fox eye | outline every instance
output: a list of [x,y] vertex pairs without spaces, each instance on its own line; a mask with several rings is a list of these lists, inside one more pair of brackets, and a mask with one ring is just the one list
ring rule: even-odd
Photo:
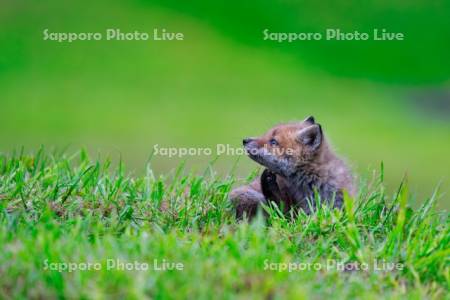
[[273,138],[269,141],[269,144],[272,146],[278,146],[279,144],[277,140]]

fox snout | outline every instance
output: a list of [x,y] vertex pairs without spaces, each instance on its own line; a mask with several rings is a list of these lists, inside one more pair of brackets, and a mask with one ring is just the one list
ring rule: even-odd
[[259,141],[257,138],[244,138],[243,141],[243,145],[248,155],[249,155],[253,160],[256,155],[257,157],[259,153],[258,153],[260,148]]
[[255,139],[252,138],[244,138],[243,141],[243,146],[245,146],[250,143]]
[[247,148],[247,151],[251,149],[259,149],[261,146],[259,140],[256,138],[244,138],[243,141],[243,145],[246,150]]

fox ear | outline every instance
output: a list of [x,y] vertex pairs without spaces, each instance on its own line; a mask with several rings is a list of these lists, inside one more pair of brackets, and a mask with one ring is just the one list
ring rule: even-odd
[[312,116],[307,117],[303,122],[306,123],[308,123],[312,125],[313,124],[315,124],[315,118]]
[[321,127],[318,123],[313,125],[305,128],[299,131],[297,138],[300,143],[306,146],[312,150],[317,150],[320,146],[322,142],[323,138],[323,135]]

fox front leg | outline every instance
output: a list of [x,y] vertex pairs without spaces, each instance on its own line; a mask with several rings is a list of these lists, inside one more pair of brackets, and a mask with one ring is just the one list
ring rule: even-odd
[[277,182],[276,174],[267,169],[265,169],[262,174],[261,177],[261,187],[262,193],[267,201],[274,201],[279,207],[281,200],[281,193],[278,185]]

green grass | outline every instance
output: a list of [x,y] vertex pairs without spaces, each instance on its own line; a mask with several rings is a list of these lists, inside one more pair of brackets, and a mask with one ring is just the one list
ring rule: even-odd
[[[233,185],[242,184],[231,175],[220,178],[213,172],[214,166],[210,164],[202,175],[189,174],[182,166],[166,176],[154,177],[150,163],[144,176],[129,175],[120,161],[116,166],[109,160],[93,160],[82,150],[71,156],[54,151],[51,155],[42,149],[33,155],[18,153],[0,156],[0,278],[0,298],[189,298],[193,299],[232,298],[322,299],[327,297],[340,298],[384,298],[433,299],[445,298],[448,293],[450,242],[448,213],[435,210],[438,192],[424,200],[417,210],[408,206],[409,196],[406,184],[402,184],[395,195],[386,195],[383,185],[383,172],[362,183],[358,198],[346,199],[343,211],[323,207],[311,216],[301,215],[294,220],[280,216],[276,207],[268,207],[269,218],[265,221],[261,216],[253,222],[236,222],[227,195]],[[341,271],[336,269],[292,271],[264,270],[268,263],[311,263],[324,264],[331,259],[344,263],[368,263],[371,267],[374,260],[403,264],[403,270],[385,271]],[[100,263],[100,270],[70,272],[44,269],[45,263]],[[119,259],[125,262],[150,263],[150,271],[107,270],[107,259]],[[183,271],[158,271],[152,269],[154,260],[183,263]]]

